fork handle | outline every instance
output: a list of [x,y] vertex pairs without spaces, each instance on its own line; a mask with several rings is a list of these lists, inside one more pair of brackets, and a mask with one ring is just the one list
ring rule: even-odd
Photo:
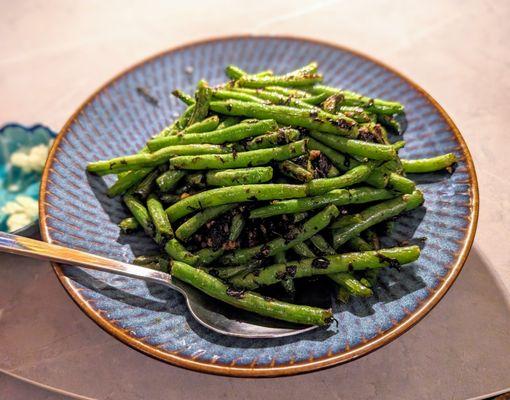
[[121,275],[165,284],[179,290],[172,282],[171,276],[165,273],[103,257],[78,250],[73,249],[3,232],[0,232],[0,252],[4,252],[39,259],[58,262],[68,265],[77,266],[89,269],[103,271]]

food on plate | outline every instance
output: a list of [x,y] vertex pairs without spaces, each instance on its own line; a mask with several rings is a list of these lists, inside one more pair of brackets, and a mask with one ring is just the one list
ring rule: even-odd
[[412,212],[424,202],[424,195],[406,173],[424,173],[451,169],[457,160],[454,154],[439,155],[430,159],[412,160],[401,159],[398,152],[406,143],[396,138],[402,134],[404,106],[398,102],[372,98],[353,92],[324,85],[316,62],[285,74],[276,74],[269,70],[250,74],[236,66],[226,67],[227,82],[211,88],[204,80],[199,82],[193,97],[178,89],[172,93],[188,107],[174,122],[150,139],[139,153],[89,163],[87,170],[98,175],[117,174],[117,180],[108,190],[109,197],[121,196],[131,215],[118,224],[123,233],[142,230],[160,246],[161,254],[145,255],[133,260],[137,264],[166,271],[220,301],[265,316],[301,324],[326,325],[334,321],[331,310],[298,301],[299,295],[311,283],[335,290],[338,301],[348,302],[351,297],[370,297],[378,284],[378,272],[383,268],[398,268],[419,259],[420,246],[406,244],[390,248],[381,248],[379,236],[390,235],[393,220],[403,213]]

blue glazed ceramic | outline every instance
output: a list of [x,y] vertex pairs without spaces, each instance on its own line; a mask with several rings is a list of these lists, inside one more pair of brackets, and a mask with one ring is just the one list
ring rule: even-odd
[[[128,237],[121,234],[116,223],[127,215],[118,199],[109,199],[104,192],[114,179],[94,177],[84,173],[87,162],[136,152],[149,137],[168,125],[184,107],[168,94],[172,89],[179,88],[190,92],[201,77],[214,84],[224,81],[223,67],[231,62],[249,71],[271,68],[278,72],[291,70],[312,60],[317,60],[328,84],[357,91],[366,95],[397,100],[405,104],[409,123],[405,138],[408,143],[402,153],[407,158],[426,157],[453,151],[460,160],[454,174],[440,173],[419,176],[419,186],[426,196],[425,206],[397,220],[393,239],[385,239],[387,246],[404,239],[422,243],[423,251],[419,260],[401,271],[387,270],[382,273],[380,285],[371,299],[356,299],[347,305],[335,304],[334,311],[338,324],[294,337],[269,340],[251,340],[221,336],[204,328],[191,318],[180,295],[172,290],[115,275],[56,266],[57,275],[73,298],[100,326],[128,344],[151,355],[178,365],[197,370],[237,376],[264,376],[285,375],[317,369],[359,357],[396,338],[419,320],[437,303],[454,281],[466,258],[474,236],[478,212],[478,196],[475,172],[467,147],[456,127],[439,105],[418,86],[391,69],[361,54],[333,45],[304,39],[276,37],[235,37],[190,44],[155,56],[127,70],[101,88],[72,116],[58,136],[47,163],[41,190],[41,230],[45,240],[126,261],[151,247],[152,243],[141,235]],[[136,92],[138,87],[145,87],[158,101],[157,106]]]
[[[0,209],[8,202],[14,201],[17,196],[22,195],[38,200],[39,196],[39,189],[41,178],[41,173],[32,171],[24,171],[20,168],[12,165],[10,161],[13,153],[20,151],[27,151],[34,147],[42,144],[47,145],[55,138],[56,134],[48,128],[42,125],[34,125],[29,127],[13,123],[9,123],[0,128]],[[20,235],[30,235],[37,231],[37,220],[35,222],[17,230],[13,233]],[[8,215],[0,211],[0,230],[4,231],[8,231],[7,222]]]

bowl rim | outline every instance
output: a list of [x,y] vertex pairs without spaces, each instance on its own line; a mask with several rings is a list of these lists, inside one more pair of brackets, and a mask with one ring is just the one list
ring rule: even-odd
[[47,216],[44,202],[50,169],[61,141],[70,126],[84,109],[91,102],[106,88],[129,73],[147,63],[164,56],[186,49],[218,42],[255,39],[260,40],[294,40],[328,47],[332,49],[348,52],[369,61],[394,74],[412,87],[431,103],[445,120],[459,144],[460,149],[465,156],[469,178],[470,203],[469,224],[464,237],[462,246],[448,272],[434,291],[430,290],[430,295],[410,314],[387,330],[355,347],[338,354],[286,365],[257,367],[205,362],[195,360],[170,353],[130,336],[128,331],[116,326],[97,311],[83,298],[63,272],[61,264],[52,263],[55,273],[69,295],[88,316],[102,328],[121,341],[146,354],[174,365],[198,371],[221,375],[243,377],[266,377],[287,376],[321,369],[357,359],[389,343],[407,331],[429,313],[450,288],[460,272],[468,256],[474,240],[479,216],[479,191],[476,173],[472,157],[466,143],[459,130],[450,117],[437,101],[420,86],[397,70],[370,56],[346,46],[323,40],[294,35],[269,35],[235,34],[207,38],[189,42],[162,51],[145,58],[117,74],[93,92],[71,116],[59,132],[50,151],[42,176],[39,200],[39,222],[42,239],[51,244],[52,240],[46,221]]

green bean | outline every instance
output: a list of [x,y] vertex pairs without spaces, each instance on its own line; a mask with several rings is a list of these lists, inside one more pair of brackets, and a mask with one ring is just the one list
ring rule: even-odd
[[369,164],[361,164],[346,172],[340,176],[332,178],[323,178],[311,180],[307,184],[307,191],[309,195],[315,196],[327,193],[332,190],[341,188],[359,183],[366,179],[373,169],[373,165]]
[[331,164],[328,169],[326,177],[328,178],[332,178],[337,177],[341,175],[339,170],[332,164]]
[[389,174],[388,188],[398,191],[402,193],[406,193],[408,194],[413,193],[416,187],[415,183],[411,180],[407,178],[396,173],[393,172]]
[[378,114],[377,117],[377,121],[387,128],[388,129],[395,134],[399,135],[403,134],[403,130],[401,124],[391,115],[384,115]]
[[287,144],[299,140],[301,133],[297,130],[289,128],[280,128],[275,132],[267,133],[256,137],[246,143],[242,145],[240,150],[257,150],[266,148],[270,148]]
[[363,233],[367,241],[374,250],[376,250],[380,249],[380,241],[379,237],[375,231],[371,229],[366,229]]
[[347,289],[349,293],[355,296],[362,297],[369,297],[373,295],[372,290],[368,287],[364,285],[350,273],[346,272],[339,272],[341,273],[331,274],[327,276],[338,284]]
[[339,112],[348,117],[354,120],[359,123],[364,123],[373,122],[372,114],[368,113],[364,109],[360,107],[348,106],[342,106],[339,108]]
[[200,260],[198,256],[191,253],[175,238],[168,240],[165,246],[165,251],[171,258],[173,260],[184,262],[190,265],[195,266],[199,264]]
[[130,171],[126,174],[118,177],[117,181],[107,190],[107,194],[109,197],[113,197],[124,194],[126,191],[140,182],[149,174],[150,174],[153,168],[143,168],[134,171]]
[[[170,160],[170,165],[179,169],[190,169],[194,170],[211,169],[220,169],[239,168],[255,166],[259,166],[267,164],[271,161],[281,161],[299,156],[306,152],[306,141],[303,140],[282,146],[270,149],[263,149],[222,155],[216,154],[210,154],[191,156],[183,156],[175,157]],[[203,145],[194,145],[197,146],[205,146]]]
[[[182,131],[183,134],[199,133],[213,131],[218,127],[219,123],[219,116],[211,116],[199,122],[194,123],[194,124],[189,126]],[[176,133],[180,133],[177,130]]]
[[171,267],[171,273],[174,277],[183,281],[202,291],[208,295],[236,307],[265,316],[295,323],[311,325],[328,325],[332,320],[332,311],[309,306],[297,305],[286,303],[273,299],[269,299],[259,294],[247,291],[237,291],[230,288],[218,279],[213,277],[202,270],[194,268],[186,264],[178,262],[172,262]]
[[149,154],[145,153],[119,157],[108,160],[94,162],[87,164],[87,171],[101,175],[109,174],[132,170],[139,168],[150,167],[154,167],[163,164],[173,157],[177,155],[194,154],[192,155],[205,154],[218,154],[228,152],[226,148],[218,145],[200,144],[190,144],[186,145],[169,146]]
[[171,94],[189,106],[195,104],[195,99],[191,96],[181,90],[177,89],[173,91],[172,90]]
[[243,75],[247,75],[247,72],[246,72],[240,68],[234,65],[228,65],[225,69],[225,74],[231,79],[238,79],[242,77]]
[[335,250],[333,249],[322,235],[318,234],[316,234],[309,239],[320,252],[321,254],[326,255],[331,255],[336,254]]
[[343,98],[342,105],[351,106],[360,106],[368,111],[386,115],[400,114],[404,112],[404,106],[398,102],[388,101],[380,99],[375,99],[360,95],[351,91],[343,90],[322,85],[316,85],[311,90],[313,94],[326,93],[330,95],[335,95],[340,94]]
[[162,259],[162,255],[140,255],[142,256],[138,256],[132,261],[132,265],[133,264],[141,266],[144,266],[148,264],[152,264],[157,263]]
[[328,94],[319,94],[314,96],[313,96],[302,99],[302,102],[306,104],[313,105],[317,105],[324,101],[328,96],[326,95]]
[[280,201],[275,201],[268,205],[255,209],[250,212],[250,218],[266,218],[277,215],[286,214],[292,214],[323,207],[329,204],[333,204],[339,206],[350,204],[360,204],[375,201],[390,199],[396,196],[394,193],[385,189],[379,189],[368,187],[361,187],[352,189],[336,189],[319,196]]
[[300,75],[307,74],[312,74],[317,73],[318,67],[318,63],[314,61],[313,61],[308,64],[301,67],[295,70],[291,71],[286,74],[286,76]]
[[[376,285],[379,273],[379,269],[371,269],[363,271],[364,277],[359,281],[363,284],[368,287],[373,287]],[[367,251],[374,250],[370,244],[360,237],[354,237],[347,242],[350,247],[355,251]]]
[[129,194],[124,196],[124,202],[132,214],[133,216],[144,230],[146,234],[152,237],[154,232],[154,228],[148,211],[146,207],[132,195]]
[[256,200],[259,201],[294,198],[306,196],[306,188],[302,185],[278,184],[256,184],[254,185],[248,185],[225,187],[204,191],[187,197],[167,208],[166,211],[172,222],[193,212],[204,208],[226,204],[237,203]]
[[411,194],[407,194],[369,207],[356,215],[350,215],[341,218],[331,225],[331,229],[335,229],[333,237],[333,246],[337,248],[365,230],[383,221],[396,216],[405,211],[409,211],[417,207],[423,203],[423,193],[417,190]]
[[403,168],[406,173],[425,173],[438,171],[449,167],[458,161],[454,153],[449,153],[440,156],[429,158],[413,160],[407,160],[403,159],[401,160]]
[[374,248],[367,242],[363,239],[361,237],[357,236],[358,237],[354,237],[347,242],[348,245],[355,251],[367,251],[374,250]]
[[120,227],[121,232],[126,233],[130,233],[138,229],[140,225],[139,224],[135,217],[127,217],[122,220],[118,223],[119,229]]
[[187,175],[186,172],[180,170],[170,169],[159,176],[156,180],[157,184],[161,192],[168,192],[174,189],[182,178]]
[[[257,89],[241,88],[232,88],[232,91],[239,95],[248,96],[255,102],[264,104],[268,101],[276,105],[281,105],[290,106],[303,109],[314,110],[320,110],[320,109],[308,103],[298,99],[288,96],[283,95],[278,93]],[[230,98],[235,99],[237,98],[234,96],[229,97],[225,96],[222,98],[226,99]],[[238,100],[243,100],[239,96]],[[249,102],[250,101],[247,96],[246,98]]]
[[420,254],[420,250],[418,246],[408,246],[383,249],[374,251],[347,253],[317,258],[310,258],[285,264],[275,264],[251,273],[240,276],[234,276],[230,281],[236,288],[254,289],[259,287],[273,284],[289,277],[296,278],[308,277],[318,275],[326,275],[338,273],[386,267],[387,266],[398,266],[416,261]]
[[209,105],[212,95],[212,90],[204,80],[199,81],[195,95],[195,107],[190,116],[188,121],[187,126],[189,126],[195,123],[203,120],[207,115],[209,111]]
[[143,199],[147,198],[147,197],[154,188],[155,184],[155,182],[160,173],[161,172],[157,170],[158,169],[154,170],[150,173],[135,187],[134,192],[136,194],[141,198]]
[[147,208],[152,221],[155,228],[156,232],[155,238],[157,243],[161,244],[163,240],[173,239],[174,233],[167,215],[164,209],[162,204],[158,198],[155,194],[150,194],[147,200]]
[[236,117],[228,117],[221,121],[220,123],[217,127],[216,129],[218,130],[230,127],[235,125],[239,123],[239,119]]
[[245,122],[226,128],[209,132],[180,135],[176,135],[152,139],[148,142],[148,146],[151,152],[169,146],[195,144],[205,143],[212,144],[222,144],[228,142],[236,142],[252,136],[257,136],[270,131],[277,129],[277,123],[273,120],[269,120],[255,121],[253,120],[249,122]]
[[204,225],[211,220],[228,211],[234,208],[237,204],[228,204],[207,208],[200,212],[196,214],[180,225],[177,229],[175,233],[176,237],[182,241],[186,241],[199,229]]
[[314,253],[306,243],[302,242],[297,244],[291,249],[299,256],[308,258],[312,257],[316,257]]
[[322,81],[323,78],[321,74],[311,73],[307,73],[303,74],[295,74],[293,75],[289,74],[280,76],[276,75],[260,77],[249,75],[243,75],[236,81],[236,85],[241,87],[260,88],[271,86],[298,87],[309,86]]
[[328,146],[312,138],[309,137],[307,147],[311,150],[317,150],[324,154],[338,169],[342,171],[346,171],[360,164],[355,160],[344,155],[340,153]]
[[312,97],[312,95],[306,91],[293,88],[289,88],[277,86],[268,86],[270,87],[265,87],[264,90],[281,94],[288,97],[290,96],[291,97],[304,99]]
[[236,265],[245,263],[255,258],[258,259],[265,258],[272,256],[281,251],[285,251],[293,247],[297,244],[305,241],[321,230],[327,227],[333,218],[339,215],[337,207],[333,205],[329,205],[304,223],[299,231],[292,240],[287,240],[283,238],[278,238],[261,245],[248,248],[239,249],[230,254],[223,256],[219,261],[224,265]]
[[271,180],[273,176],[273,171],[272,167],[269,166],[265,167],[259,167],[245,168],[221,170],[214,170],[207,172],[206,177],[207,186],[234,186],[239,185],[263,183]]
[[309,171],[297,164],[289,160],[285,160],[285,161],[278,163],[279,168],[281,172],[285,175],[301,182],[308,182],[312,180],[314,176],[312,172]]
[[310,136],[328,146],[343,153],[345,153],[356,156],[377,160],[389,160],[394,158],[397,156],[395,148],[391,145],[380,144],[376,143],[367,142],[360,140],[350,139],[334,135],[331,135],[315,131],[311,131]]
[[299,222],[307,218],[308,217],[308,213],[306,212],[300,212],[302,213],[297,213],[293,214],[292,222],[295,223]]
[[[182,130],[191,125],[190,120],[191,117],[196,107],[194,103],[193,105],[188,106],[188,107],[179,118],[175,121],[175,125],[177,129],[177,131]],[[169,136],[167,135],[162,135],[165,136]]]
[[262,98],[255,96],[250,93],[246,93],[238,91],[233,88],[227,89],[214,89],[213,94],[213,98],[216,100],[229,100],[233,99],[234,100],[252,102],[265,104],[266,102]]
[[232,100],[226,101],[214,101],[210,103],[211,109],[216,112],[227,115],[252,117],[260,119],[274,119],[280,124],[296,126],[322,131],[339,135],[353,136],[357,136],[357,125],[355,121],[346,117],[336,115],[332,115],[322,111],[308,110],[291,107],[276,105],[268,105],[249,102],[244,102]]

